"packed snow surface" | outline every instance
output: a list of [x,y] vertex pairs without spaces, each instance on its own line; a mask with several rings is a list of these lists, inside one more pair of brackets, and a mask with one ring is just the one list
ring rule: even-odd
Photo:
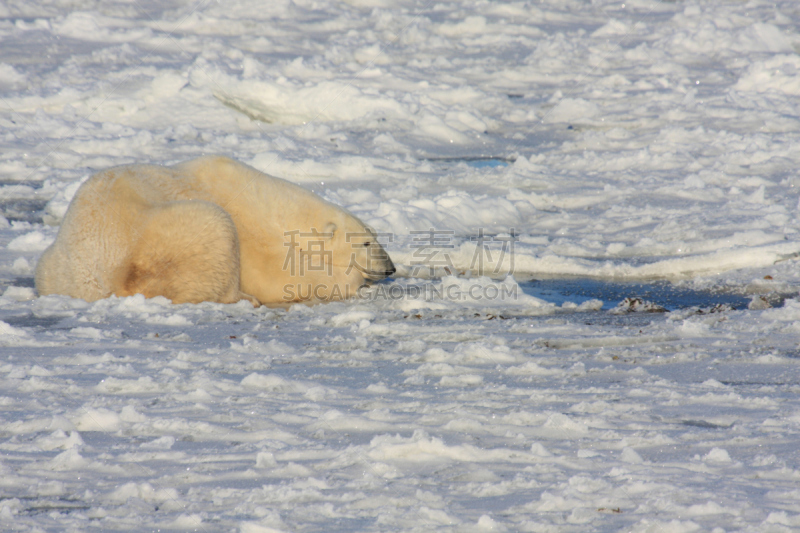
[[[800,5],[793,0],[763,1],[550,0],[437,3],[414,0],[182,1],[7,0],[0,5],[0,529],[7,531],[234,531],[243,533],[369,531],[694,532],[800,530],[800,268],[800,204]],[[38,256],[52,241],[78,184],[101,168],[136,162],[171,164],[204,154],[224,154],[305,186],[354,213],[377,230],[398,268],[396,278],[374,285],[357,301],[276,309],[238,304],[174,305],[164,298],[111,298],[91,303],[60,296],[37,297],[32,278]],[[540,283],[555,279],[615,283],[623,292],[612,302],[571,290],[556,296]],[[654,282],[709,297],[708,304],[674,305],[631,292]]]

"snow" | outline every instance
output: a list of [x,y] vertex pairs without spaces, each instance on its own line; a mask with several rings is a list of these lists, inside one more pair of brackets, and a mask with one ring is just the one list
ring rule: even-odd
[[[13,531],[492,531],[779,532],[800,530],[800,373],[799,228],[800,188],[800,10],[795,2],[593,0],[428,3],[416,0],[165,2],[11,0],[0,5],[0,530]],[[211,152],[225,154],[304,186],[351,210],[378,231],[399,270],[394,278],[362,291],[360,300],[284,309],[221,304],[175,305],[163,298],[111,298],[93,303],[35,293],[32,280],[37,258],[53,240],[76,188],[96,170],[136,162],[170,164]],[[677,307],[626,291],[660,281],[675,290],[708,296],[708,304]],[[616,300],[577,291],[552,294],[560,278],[614,286]],[[744,306],[715,301],[720,295],[743,300]]]

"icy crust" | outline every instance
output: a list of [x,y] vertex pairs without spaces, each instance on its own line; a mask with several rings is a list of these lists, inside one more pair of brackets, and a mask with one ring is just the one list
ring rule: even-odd
[[168,528],[218,528],[247,531],[408,529],[535,530],[541,527],[652,530],[683,523],[686,530],[740,527],[769,531],[777,524],[794,524],[800,516],[794,495],[799,468],[792,452],[798,433],[796,340],[800,303],[789,299],[781,309],[704,314],[680,312],[628,323],[601,312],[536,316],[463,316],[455,302],[411,314],[401,308],[359,301],[284,310],[255,310],[247,305],[172,305],[163,299],[115,298],[91,304],[54,296],[21,302],[0,297],[0,337],[13,348],[0,363],[0,444],[5,498],[0,510],[20,530]]
[[[203,4],[9,0],[0,9],[0,525],[15,531],[221,530],[248,533],[303,531],[792,531],[800,528],[798,439],[800,430],[798,211],[800,37],[796,2],[606,1],[431,3],[413,0],[232,1]],[[92,303],[57,296],[37,297],[32,280],[37,258],[54,237],[78,184],[100,169],[136,162],[170,164],[216,152],[301,184],[355,213],[380,233],[399,268],[397,279],[371,287],[360,300],[285,310],[211,304],[176,306],[164,299],[114,298]],[[619,280],[670,279],[684,287],[751,294],[750,310],[696,307],[665,313],[632,298],[615,313],[602,310],[598,301],[557,305],[517,292],[526,276],[568,276]],[[435,251],[424,247],[430,235],[443,238]]]
[[512,276],[497,282],[487,277],[471,278],[462,278],[454,276],[447,276],[440,281],[429,283],[413,280],[406,281],[396,280],[371,286],[363,289],[359,293],[362,299],[375,304],[377,308],[399,309],[404,311],[421,310],[441,310],[450,314],[489,309],[519,314],[553,314],[556,308],[553,304],[526,294]]

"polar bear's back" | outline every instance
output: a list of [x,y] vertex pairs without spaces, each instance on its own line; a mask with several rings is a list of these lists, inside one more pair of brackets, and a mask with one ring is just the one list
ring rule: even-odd
[[239,227],[260,228],[268,232],[272,238],[281,237],[287,221],[291,220],[301,228],[309,224],[305,220],[317,220],[320,212],[343,214],[347,212],[323,199],[315,193],[289,181],[263,173],[249,166],[224,156],[203,156],[172,167],[196,194],[203,194],[202,199],[216,203],[230,213]]
[[321,200],[316,194],[298,185],[283,179],[268,175],[249,166],[225,156],[214,155],[200,157],[178,164],[170,168],[185,179],[191,180],[191,187],[195,189],[214,190],[216,194],[223,195],[237,196],[252,186],[259,190],[260,194],[267,195],[269,205],[275,203],[277,198],[282,199],[281,203],[286,204],[291,200],[297,198]]

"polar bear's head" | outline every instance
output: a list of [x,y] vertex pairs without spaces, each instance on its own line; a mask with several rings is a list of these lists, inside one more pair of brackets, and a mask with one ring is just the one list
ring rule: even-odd
[[350,244],[348,265],[360,272],[364,279],[370,281],[379,281],[395,273],[396,269],[388,254],[379,241],[379,236],[370,228],[363,225],[358,231],[350,231],[345,233],[345,242]]
[[388,254],[379,241],[379,235],[354,216],[347,212],[341,212],[338,217],[325,225],[323,232],[329,240],[332,253],[332,264],[335,269],[344,269],[347,273],[360,275],[362,280],[359,286],[366,282],[381,280],[391,275],[396,271],[395,267]]
[[388,254],[379,241],[380,235],[345,210],[336,210],[321,228],[315,226],[305,231],[287,232],[287,241],[283,245],[289,247],[284,271],[291,261],[292,267],[290,273],[291,285],[284,287],[284,300],[297,301],[319,301],[344,299],[356,296],[358,289],[371,282],[381,280],[393,274],[396,269]]

